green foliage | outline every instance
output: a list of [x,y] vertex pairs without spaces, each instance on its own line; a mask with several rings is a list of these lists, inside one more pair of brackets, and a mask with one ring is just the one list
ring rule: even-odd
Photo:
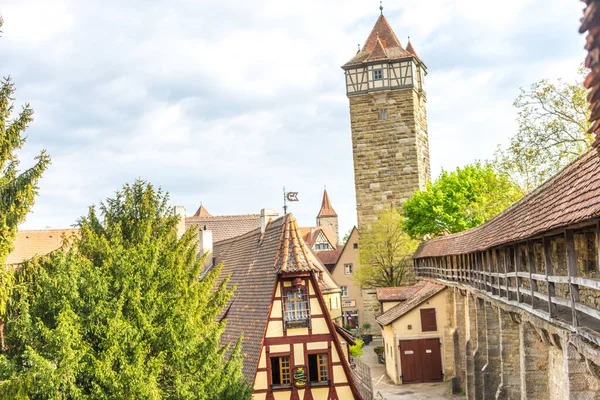
[[428,184],[425,191],[417,191],[403,206],[403,214],[406,219],[404,223],[405,232],[414,238],[433,237],[462,231],[479,225],[493,217],[520,198],[523,194],[522,190],[510,180],[507,175],[497,173],[490,164],[475,163],[458,169],[453,172],[443,171],[436,181]]
[[223,281],[214,289],[220,265],[199,279],[203,260],[196,260],[196,245],[192,229],[178,239],[176,229],[178,217],[171,214],[167,202],[168,196],[145,182],[138,181],[126,186],[100,206],[100,218],[94,206],[79,222],[82,236],[66,248],[27,263],[16,274],[16,287],[9,301],[6,325],[6,350],[0,357],[0,398],[72,399],[248,399],[252,395],[241,374],[240,341],[230,349],[218,344],[226,323],[217,319],[232,294]]
[[511,138],[509,146],[505,149],[499,148],[496,154],[495,164],[498,171],[505,173],[527,193],[555,174],[567,164],[589,149],[593,139],[587,132],[591,126],[588,121],[589,111],[586,98],[587,92],[582,83],[587,71],[582,65],[578,72],[578,79],[572,83],[559,79],[555,82],[544,80],[534,83],[527,89],[522,89],[514,104],[518,111],[518,133]]
[[[24,133],[28,126],[33,120],[33,111],[27,103],[20,112],[15,115],[14,106],[14,98],[15,88],[11,78],[7,77],[0,80],[0,265],[4,265],[7,256],[13,249],[12,243],[16,235],[18,224],[23,221],[33,205],[37,190],[37,183],[51,161],[43,150],[39,153],[33,166],[22,172],[18,170],[19,162],[17,152],[26,143]],[[6,306],[13,282],[13,272],[0,267],[0,320],[4,319]],[[3,347],[3,337],[2,325],[0,322],[0,341]],[[0,18],[0,29],[3,24],[2,16]]]
[[397,210],[387,209],[378,216],[378,220],[360,231],[360,267],[355,272],[354,276],[358,283],[365,287],[395,287],[407,282],[406,278],[413,268],[411,258],[419,243],[406,235],[403,230],[404,220]]
[[379,346],[374,347],[373,351],[378,355],[380,355],[384,353],[384,349],[385,350],[383,345],[379,345]]
[[347,244],[346,243],[349,239],[353,229],[355,228],[351,228],[344,236],[341,243],[343,245]]
[[355,345],[353,345],[349,346],[350,352],[350,354],[354,357],[360,357],[363,353],[363,349],[364,341],[361,339],[356,339],[355,341]]

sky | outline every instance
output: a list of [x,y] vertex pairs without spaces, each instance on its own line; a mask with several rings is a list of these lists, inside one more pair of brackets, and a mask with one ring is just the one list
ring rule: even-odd
[[[266,207],[282,209],[282,188],[299,192],[299,202],[289,204],[300,225],[313,226],[325,186],[339,216],[341,237],[356,223],[349,111],[341,65],[348,61],[368,36],[380,13],[378,0],[323,1],[109,0],[96,1],[2,0],[0,12],[5,21],[0,42],[0,75],[11,75],[16,85],[16,107],[28,102],[35,111],[35,120],[26,132],[28,140],[20,154],[22,169],[29,167],[40,149],[47,149],[53,163],[42,179],[36,202],[22,229],[68,228],[93,205],[112,195],[124,184],[142,178],[169,192],[172,205],[184,205],[190,216],[202,203],[212,215],[249,214]],[[505,144],[516,131],[514,102],[520,88],[542,79],[574,80],[578,66],[585,57],[583,36],[577,33],[584,3],[576,0],[506,0],[498,2],[475,0],[386,0],[383,11],[404,46],[408,37],[429,71],[426,80],[428,124],[432,177],[479,159],[492,159],[498,144]]]

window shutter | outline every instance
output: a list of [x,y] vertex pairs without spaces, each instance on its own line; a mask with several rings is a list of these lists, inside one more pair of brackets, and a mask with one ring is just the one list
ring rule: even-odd
[[433,331],[437,331],[436,316],[436,312],[435,308],[431,308],[427,309],[420,309],[422,329],[423,332]]

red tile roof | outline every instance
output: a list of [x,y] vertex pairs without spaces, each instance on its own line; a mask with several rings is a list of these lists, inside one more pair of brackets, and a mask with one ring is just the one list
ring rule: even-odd
[[341,254],[343,248],[344,247],[340,245],[334,250],[318,251],[314,253],[320,261],[326,266],[334,266],[337,262]]
[[600,0],[584,0],[587,4],[580,29],[580,34],[588,31],[587,42],[585,48],[589,52],[584,65],[591,70],[589,74],[584,81],[584,85],[587,89],[591,89],[588,95],[588,100],[590,104],[591,113],[590,120],[593,124],[588,133],[595,133],[596,139],[593,145],[600,151]]
[[214,243],[241,235],[260,227],[260,214],[250,214],[248,215],[216,216],[196,217],[186,217],[185,222],[186,229],[195,226],[199,229],[203,229],[204,225],[213,232],[213,241]]
[[202,204],[200,206],[193,216],[196,217],[208,217],[212,216],[206,209]]
[[406,49],[407,51],[413,55],[420,61],[421,61],[419,57],[414,49],[412,44],[409,39]]
[[371,61],[380,60],[397,60],[411,58],[414,56],[403,48],[385,16],[380,15],[369,36],[362,49],[349,61],[342,67],[346,67]]
[[565,227],[577,223],[586,221],[600,216],[600,153],[592,149],[567,166],[563,170],[529,194],[492,219],[481,225],[466,231],[434,239],[420,245],[413,257],[418,258],[462,254],[489,249],[493,247],[527,239],[551,230]]
[[321,208],[317,217],[319,218],[322,217],[336,217],[338,216],[332,206],[326,189],[325,188],[323,195],[322,204]]
[[426,281],[421,281],[414,286],[415,290],[413,294],[408,297],[406,301],[400,303],[377,317],[376,320],[380,325],[385,326],[390,324],[427,300],[445,289],[445,286],[431,281],[425,280]]
[[55,229],[33,230],[19,230],[13,243],[14,249],[7,257],[6,264],[19,264],[31,259],[39,255],[45,255],[61,247],[65,241],[79,234],[79,229],[70,228],[66,229]]
[[378,301],[382,302],[385,301],[405,301],[409,297],[415,293],[420,288],[418,284],[413,286],[391,287],[385,288],[376,288],[377,297]]
[[332,247],[336,246],[333,229],[329,226],[322,226],[318,227],[305,227],[299,228],[305,242],[312,248],[316,242],[321,232],[325,235],[326,239],[328,240]]

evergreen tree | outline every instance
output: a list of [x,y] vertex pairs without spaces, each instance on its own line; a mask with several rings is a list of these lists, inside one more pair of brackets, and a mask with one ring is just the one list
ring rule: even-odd
[[[33,121],[33,111],[28,103],[15,116],[14,107],[14,98],[15,88],[10,76],[0,80],[0,266],[4,265],[7,256],[13,249],[13,242],[17,232],[17,225],[24,221],[25,217],[32,207],[37,191],[37,184],[50,161],[45,151],[41,151],[32,167],[22,172],[18,170],[19,161],[16,152],[23,147],[26,139],[24,133],[28,126]],[[13,275],[11,271],[0,267],[0,348],[4,347],[2,319],[4,319],[6,303],[13,283]],[[0,15],[0,29],[4,23]]]
[[6,349],[0,360],[0,398],[63,399],[248,399],[252,394],[241,373],[240,339],[231,349],[218,343],[226,323],[218,318],[232,295],[225,281],[217,284],[220,266],[201,276],[202,259],[196,260],[197,244],[192,229],[177,239],[177,217],[168,209],[168,196],[145,182],[137,181],[132,185],[127,185],[99,207],[100,213],[92,206],[87,216],[79,221],[80,237],[50,255],[26,263],[16,274],[16,286],[9,301],[6,325]]

